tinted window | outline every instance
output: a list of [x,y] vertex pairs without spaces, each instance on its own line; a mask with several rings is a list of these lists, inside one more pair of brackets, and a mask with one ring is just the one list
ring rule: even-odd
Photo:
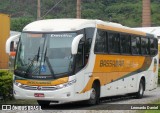
[[[84,42],[82,41],[81,40],[78,47],[78,51],[76,57],[76,65],[75,72],[77,72],[83,68],[84,64]],[[83,39],[83,38],[82,37],[82,39]]]
[[105,42],[106,36],[106,32],[101,30],[98,30],[97,32],[95,46],[95,52],[99,52],[102,53],[106,52],[106,47]]
[[149,39],[146,37],[142,37],[141,40],[141,51],[142,55],[149,55],[150,51],[149,53]]
[[85,53],[88,55],[90,51],[92,41],[95,29],[93,28],[87,28],[85,29],[86,37],[85,49]]
[[140,37],[136,36],[132,36],[131,39],[131,46],[132,54],[140,54],[140,46],[141,48],[140,43]]
[[121,49],[121,53],[128,54],[130,54],[131,53],[130,44],[131,46],[130,41],[130,36],[126,34],[121,34],[120,39],[121,47],[120,45]]
[[120,37],[119,33],[108,33],[108,40],[109,52],[114,53],[120,53],[120,47],[118,46],[120,45],[119,41],[120,43],[119,38]]
[[158,44],[157,46],[158,42],[157,39],[150,39],[150,54],[152,55],[156,55],[158,50]]

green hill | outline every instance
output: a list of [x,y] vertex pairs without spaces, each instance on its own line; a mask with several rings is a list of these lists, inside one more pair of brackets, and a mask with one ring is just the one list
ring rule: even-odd
[[[106,21],[111,21],[120,23],[127,26],[134,27],[141,26],[142,8],[142,1],[140,0],[81,0],[82,2],[82,8],[81,6],[82,12],[82,18],[96,19],[100,19]],[[37,0],[0,0],[0,13],[5,13],[10,14],[12,19],[11,28],[13,30],[21,30],[25,24],[26,24],[32,21],[36,20],[37,6]],[[47,15],[43,18],[75,18],[76,16],[76,0],[64,0]],[[152,26],[160,26],[160,15],[159,11],[160,7],[160,0],[151,0],[151,8],[152,22]],[[45,15],[48,10],[60,0],[41,0],[41,16]]]

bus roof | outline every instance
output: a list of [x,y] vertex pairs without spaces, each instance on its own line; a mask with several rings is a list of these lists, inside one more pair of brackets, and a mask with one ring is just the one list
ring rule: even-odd
[[148,33],[154,34],[155,36],[160,37],[160,27],[141,27],[137,28],[132,28],[134,29]]
[[47,19],[45,20],[41,20],[33,22],[27,25],[23,30],[24,31],[29,31],[42,32],[46,32],[61,31],[72,31],[79,30],[81,29],[89,26],[90,27],[95,27],[96,23],[96,21],[95,20],[79,19]]
[[53,32],[70,31],[74,31],[82,29],[88,27],[96,27],[101,26],[99,27],[103,29],[107,29],[108,26],[111,28],[107,30],[112,30],[122,32],[126,32],[134,34],[145,35],[146,35],[146,33],[141,31],[129,28],[130,27],[122,26],[121,24],[110,22],[106,22],[99,20],[82,19],[47,19],[45,20],[41,20],[33,22],[27,25],[23,30],[25,32]]

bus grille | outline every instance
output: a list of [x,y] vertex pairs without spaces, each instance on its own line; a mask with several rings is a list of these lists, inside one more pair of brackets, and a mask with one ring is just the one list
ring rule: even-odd
[[28,90],[56,90],[58,88],[55,86],[31,86],[25,85],[21,85],[21,88]]

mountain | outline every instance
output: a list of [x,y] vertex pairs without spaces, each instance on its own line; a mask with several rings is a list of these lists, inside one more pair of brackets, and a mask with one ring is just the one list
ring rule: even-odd
[[[82,18],[88,19],[98,19],[106,21],[110,21],[120,23],[127,26],[132,27],[136,27],[141,26],[142,18],[141,20],[142,14],[142,1],[140,0],[81,0],[82,2],[82,7],[81,5],[82,13]],[[16,29],[22,29],[23,25],[28,23],[32,21],[36,20],[37,8],[37,0],[0,0],[0,13],[6,13],[11,15],[12,21],[11,25],[11,29],[15,30]],[[60,0],[41,0],[41,15],[44,19],[49,18],[75,18],[76,16],[76,0],[64,0],[60,3],[52,10],[46,15],[47,11],[51,9],[56,3],[60,2]],[[160,0],[151,0],[151,8],[152,22],[152,26],[160,26],[160,15],[159,11],[160,5]],[[21,28],[16,28],[19,27]]]

